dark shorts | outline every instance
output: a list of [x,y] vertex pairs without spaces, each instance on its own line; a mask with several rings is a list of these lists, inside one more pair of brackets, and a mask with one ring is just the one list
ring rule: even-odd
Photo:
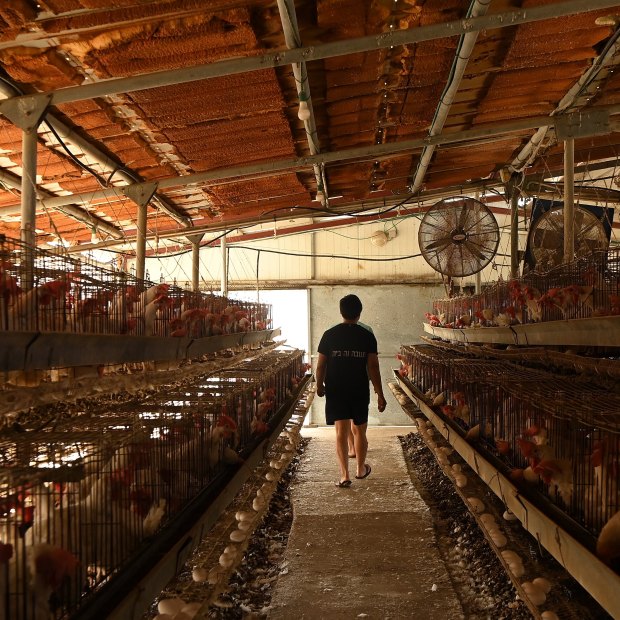
[[335,401],[327,398],[325,408],[326,424],[333,425],[336,420],[341,420],[352,419],[356,426],[368,423],[368,413],[369,403],[365,401]]

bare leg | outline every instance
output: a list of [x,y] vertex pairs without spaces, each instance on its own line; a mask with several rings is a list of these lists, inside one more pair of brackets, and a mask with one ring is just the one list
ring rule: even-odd
[[340,482],[342,482],[349,479],[347,443],[347,439],[350,432],[350,420],[335,420],[336,438],[336,452],[340,469]]
[[348,454],[349,458],[355,458],[356,452],[355,454],[354,433],[354,423],[351,419],[350,431],[348,435]]
[[357,471],[356,476],[363,476],[366,472],[365,465],[368,447],[368,443],[366,435],[367,423],[357,426],[353,425],[353,430],[355,447]]

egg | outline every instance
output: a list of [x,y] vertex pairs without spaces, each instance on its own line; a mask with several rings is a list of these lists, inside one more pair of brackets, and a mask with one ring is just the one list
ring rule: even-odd
[[206,568],[202,567],[195,567],[192,572],[192,578],[194,582],[200,583],[206,581],[208,577],[208,572]]
[[521,584],[524,591],[529,599],[534,605],[538,606],[543,604],[546,600],[546,594],[537,586],[531,582],[527,581]]
[[208,574],[207,579],[210,585],[216,585],[219,581],[221,577],[224,573],[224,569],[219,566],[215,566],[210,570]]
[[252,505],[253,509],[257,512],[259,512],[264,509],[266,505],[264,500],[261,498],[257,497],[253,499]]
[[189,618],[193,618],[198,612],[202,606],[202,602],[194,602],[186,604],[181,610],[181,613],[187,614]]
[[221,567],[227,569],[231,567],[234,561],[234,559],[231,555],[223,553],[219,557],[219,563]]
[[480,514],[484,512],[485,506],[484,502],[478,498],[472,496],[467,498],[467,501],[474,513]]
[[552,585],[550,581],[545,578],[541,577],[534,578],[531,582],[545,592],[547,595],[551,589]]
[[240,511],[236,512],[235,517],[237,521],[250,521],[254,519],[256,515],[252,512],[243,511]]
[[229,536],[230,540],[234,542],[243,542],[247,536],[245,532],[238,529],[236,529],[231,532]]
[[559,620],[558,616],[555,612],[551,611],[543,611],[541,615],[542,620]]
[[514,576],[518,578],[522,576],[525,572],[523,565],[521,562],[508,562],[508,566],[510,571]]
[[491,539],[495,545],[499,548],[503,547],[507,544],[507,540],[506,536],[499,532],[495,535],[491,536]]
[[452,470],[455,472],[460,473],[462,470],[462,466],[459,464],[453,464],[452,466]]
[[509,521],[517,520],[517,518],[511,511],[507,510],[502,514],[504,520]]
[[168,599],[164,599],[160,600],[157,607],[160,614],[168,614],[174,616],[184,607],[186,603],[182,599],[178,598],[172,598]]
[[467,477],[463,474],[456,474],[455,477],[455,482],[457,487],[459,488],[463,488],[467,485],[468,481]]
[[501,553],[502,556],[507,562],[512,560],[515,561],[521,561],[520,556],[515,552],[511,550],[503,550]]

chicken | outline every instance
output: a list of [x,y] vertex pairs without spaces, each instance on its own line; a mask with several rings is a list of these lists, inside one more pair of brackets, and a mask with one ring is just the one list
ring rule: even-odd
[[470,410],[469,406],[465,403],[465,397],[464,393],[460,392],[455,392],[454,397],[456,404],[454,413],[455,417],[460,419],[467,424],[471,423],[470,422]]
[[552,288],[548,290],[546,294],[541,297],[540,302],[543,306],[556,307],[560,309],[564,318],[566,318],[567,313],[575,306],[579,298],[579,294],[575,287],[571,286],[561,288]]
[[533,322],[540,322],[542,319],[542,307],[539,299],[533,299],[526,299],[526,306],[528,311],[529,317]]
[[620,511],[614,514],[601,529],[597,542],[596,551],[597,555],[600,559],[608,564],[612,563],[620,558]]
[[140,294],[138,298],[138,305],[144,308],[158,297],[167,296],[169,289],[169,285],[165,283],[161,283],[152,286],[147,289]]
[[495,438],[495,445],[498,453],[504,456],[509,453],[511,449],[509,441],[501,438]]
[[513,319],[509,314],[504,312],[505,313],[499,313],[495,318],[495,324],[500,327],[508,327],[513,324]]
[[480,326],[487,327],[492,326],[495,315],[494,316],[494,311],[490,308],[484,308],[482,310],[478,310],[473,314],[478,318]]
[[69,287],[68,279],[47,282],[33,288],[25,293],[15,296],[9,314],[9,328],[14,330],[59,329],[64,329],[64,316],[63,312],[63,324],[59,325],[61,317],[55,316],[55,302],[62,300]]
[[596,494],[600,499],[600,513],[603,519],[607,519],[612,512],[618,507],[614,498],[618,497],[620,482],[619,478],[620,466],[620,447],[616,442],[610,443],[608,436],[602,439],[594,442],[593,450],[590,459],[594,474],[594,481],[596,489]]
[[155,321],[158,312],[167,307],[169,299],[166,295],[160,295],[155,298],[146,306],[144,314],[144,324],[145,326],[144,335],[149,336],[153,336],[155,332]]
[[205,320],[206,315],[208,314],[205,309],[197,308],[190,308],[181,313],[180,319],[186,327],[187,336],[193,338],[199,338],[207,335]]
[[238,455],[228,446],[222,446],[223,441],[232,437],[237,431],[237,423],[227,415],[223,413],[218,420],[215,427],[212,430],[209,442],[208,455],[208,462],[211,467],[215,467],[220,460],[228,464],[232,464],[239,461]]
[[75,571],[79,563],[78,559],[70,552],[58,546],[47,544],[36,544],[30,550],[31,560],[30,571],[33,577],[32,582],[32,588],[35,594],[35,618],[42,620],[49,618],[51,609],[49,603],[50,596],[61,586],[66,577],[70,577]]
[[464,314],[459,316],[456,320],[454,324],[455,328],[459,328],[457,329],[469,327],[471,325],[472,319],[471,315],[467,314]]
[[550,492],[553,486],[566,505],[569,505],[573,494],[573,473],[572,462],[567,459],[550,459],[542,458],[539,462],[532,466],[532,470],[539,475],[542,480],[551,487]]
[[271,429],[266,422],[260,419],[253,415],[250,425],[251,433],[254,435],[261,435],[266,433]]
[[8,592],[7,591],[7,585],[9,582],[9,563],[13,555],[13,546],[10,544],[5,544],[0,541],[0,620],[6,620],[5,607]]
[[425,317],[431,327],[438,327],[442,324],[440,319],[437,315],[430,313],[426,312],[428,313],[425,313]]

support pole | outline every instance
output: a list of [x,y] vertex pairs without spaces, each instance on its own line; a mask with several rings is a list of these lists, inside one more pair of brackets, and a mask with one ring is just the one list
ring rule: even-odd
[[572,262],[574,258],[574,138],[568,136],[564,143],[564,243],[563,262],[568,263]]
[[227,246],[226,237],[225,235],[221,237],[220,241],[222,257],[221,289],[221,295],[225,298],[228,294],[228,276],[227,253]]
[[138,280],[144,280],[145,274],[146,241],[147,208],[147,203],[138,204],[137,228],[136,245],[136,276]]
[[186,236],[188,240],[192,245],[192,290],[195,294],[199,292],[200,272],[200,244],[205,234],[195,234]]
[[194,293],[199,293],[199,269],[200,249],[199,240],[192,240],[192,289]]
[[518,278],[519,272],[519,262],[518,249],[519,245],[518,228],[518,202],[519,194],[514,184],[512,184],[512,190],[510,204],[511,209],[510,214],[510,241],[511,245],[510,260],[510,275],[512,279]]
[[36,205],[37,138],[37,131],[36,127],[24,130],[22,136],[22,150],[23,170],[21,182],[21,216],[20,237],[25,246],[25,254],[22,258],[23,273],[21,286],[25,290],[30,290],[34,284],[34,260]]

